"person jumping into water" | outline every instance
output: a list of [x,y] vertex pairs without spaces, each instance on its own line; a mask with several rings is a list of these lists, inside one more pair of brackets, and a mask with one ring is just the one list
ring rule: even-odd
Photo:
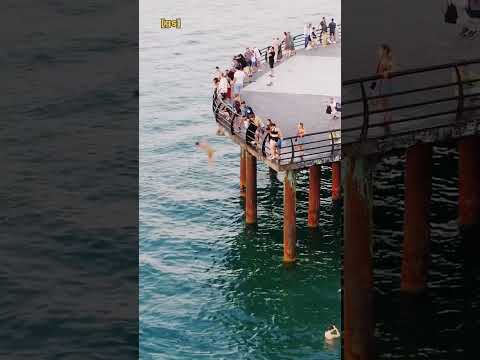
[[215,150],[206,142],[196,142],[195,145],[201,150],[207,153],[208,157],[208,160],[211,161],[215,152]]

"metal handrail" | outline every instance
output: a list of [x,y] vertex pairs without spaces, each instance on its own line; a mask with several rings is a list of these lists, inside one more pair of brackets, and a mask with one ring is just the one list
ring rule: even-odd
[[[348,87],[357,87],[361,93],[353,99],[342,99],[342,136],[348,138],[348,142],[361,142],[370,139],[384,139],[399,134],[393,131],[390,135],[375,136],[369,133],[369,129],[383,127],[403,123],[411,123],[410,129],[398,129],[405,133],[410,133],[444,127],[445,121],[449,121],[451,126],[460,123],[465,119],[465,115],[480,110],[480,105],[474,104],[467,106],[467,101],[480,100],[480,92],[474,88],[467,93],[467,85],[480,84],[480,77],[465,78],[463,71],[475,66],[480,66],[480,59],[473,59],[457,62],[392,72],[385,75],[380,74],[349,80],[343,81],[343,94],[348,93]],[[383,94],[367,94],[365,86],[368,82],[383,81],[390,81],[395,78],[399,79],[403,78],[408,79],[407,88]],[[438,83],[438,76],[434,76],[430,84],[425,84],[425,79],[430,80],[427,75],[441,70],[451,70],[454,77],[453,81]],[[373,100],[388,99],[393,102],[398,99],[397,104],[383,103],[381,109],[371,109],[370,105]],[[372,121],[372,116],[377,117],[383,113],[384,121]],[[415,76],[419,76],[418,80],[422,81],[421,86],[412,85],[415,80]],[[431,122],[423,124],[418,121],[432,118],[436,123]],[[419,98],[426,94],[435,97],[432,99],[423,99]],[[410,94],[415,95],[411,101],[403,96]],[[445,94],[449,88],[453,89],[454,95]],[[403,112],[410,109],[415,110],[414,114]],[[454,101],[454,109],[448,106]],[[451,120],[444,117],[454,115]],[[354,112],[348,113],[350,108]],[[399,111],[403,113],[398,117]],[[390,118],[386,120],[387,113]]]

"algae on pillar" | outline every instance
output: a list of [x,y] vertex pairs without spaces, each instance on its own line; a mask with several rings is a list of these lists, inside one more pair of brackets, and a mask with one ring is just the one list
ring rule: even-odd
[[246,224],[253,224],[257,222],[257,185],[256,162],[256,158],[247,151],[245,151],[246,159],[246,198],[245,202],[246,218]]
[[407,150],[407,154],[405,176],[405,193],[404,238],[402,261],[401,290],[407,292],[419,292],[424,290],[427,284],[427,280],[430,240],[430,229],[429,220],[431,189],[432,163],[432,144],[416,144]]
[[371,235],[372,227],[372,203],[371,180],[371,168],[367,158],[351,158],[347,157],[342,160],[344,179],[344,258],[343,262],[344,266],[343,274],[344,280],[343,312],[344,316],[344,354],[346,360],[357,359],[374,359],[373,340],[373,334],[374,328],[372,295],[373,297],[372,241]]
[[286,262],[292,262],[296,260],[296,172],[293,170],[287,170],[284,181],[284,218],[283,235],[284,253],[283,260]]
[[308,219],[308,226],[313,228],[319,225],[320,194],[321,172],[321,165],[312,165],[309,169],[309,186]]

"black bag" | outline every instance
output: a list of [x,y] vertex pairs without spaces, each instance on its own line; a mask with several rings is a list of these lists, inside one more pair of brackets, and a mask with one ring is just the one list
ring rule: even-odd
[[473,18],[480,18],[480,2],[473,0],[469,0],[468,3],[468,7],[467,5],[466,11],[469,16]]
[[329,114],[333,113],[332,112],[332,109],[330,105],[328,105],[326,109],[326,113]]
[[370,88],[372,91],[375,90],[377,82],[376,84],[376,81],[375,81],[370,84]]
[[447,2],[447,8],[444,17],[445,22],[451,24],[455,24],[457,23],[458,15],[456,6],[450,1],[451,2]]
[[336,111],[341,112],[341,104],[337,102],[335,105],[335,107]]

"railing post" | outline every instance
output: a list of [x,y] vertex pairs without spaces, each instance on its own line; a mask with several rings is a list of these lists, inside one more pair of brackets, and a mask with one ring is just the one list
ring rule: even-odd
[[262,152],[263,156],[267,157],[266,156],[265,149],[265,144],[268,138],[269,140],[270,136],[268,133],[264,138],[262,145]]
[[234,126],[234,122],[237,115],[236,114],[232,112],[232,116],[233,115],[231,118],[230,125],[230,131],[233,136],[235,133]]
[[462,74],[460,70],[458,65],[455,65],[455,70],[457,78],[458,91],[457,102],[457,106],[456,121],[459,121],[461,116],[462,116],[464,107],[464,91]]
[[363,123],[360,138],[361,141],[367,140],[369,121],[369,109],[368,98],[366,94],[365,85],[363,81],[360,84],[362,97],[363,109]]
[[[293,140],[294,139],[290,138],[292,151],[291,160],[290,162],[292,163],[294,162],[295,152],[294,147]],[[280,160],[279,163],[280,165]]]

